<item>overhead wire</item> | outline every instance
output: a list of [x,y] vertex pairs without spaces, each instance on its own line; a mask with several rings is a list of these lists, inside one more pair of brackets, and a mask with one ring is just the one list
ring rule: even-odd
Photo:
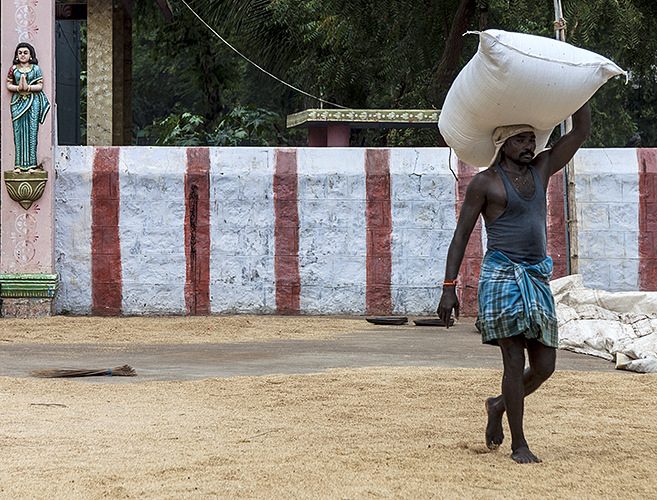
[[323,99],[313,95],[288,83],[264,69],[239,51],[220,35],[203,19],[195,12],[185,0],[180,0],[194,16],[214,34],[219,39],[239,56],[265,74],[291,89],[313,99],[325,104],[328,104],[343,109],[349,109],[346,107]]

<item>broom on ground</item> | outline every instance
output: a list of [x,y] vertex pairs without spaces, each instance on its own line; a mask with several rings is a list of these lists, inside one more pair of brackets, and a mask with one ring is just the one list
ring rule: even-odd
[[29,376],[40,378],[54,378],[77,377],[102,376],[135,376],[137,375],[134,369],[128,365],[124,365],[115,368],[99,369],[47,369],[32,371]]

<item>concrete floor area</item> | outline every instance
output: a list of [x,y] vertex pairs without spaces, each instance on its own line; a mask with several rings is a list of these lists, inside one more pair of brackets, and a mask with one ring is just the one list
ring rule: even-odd
[[[214,377],[257,376],[274,374],[317,373],[333,368],[351,368],[381,366],[455,367],[502,369],[499,348],[482,344],[473,319],[462,319],[450,328],[413,325],[412,321],[402,326],[379,326],[376,330],[364,329],[323,341],[305,341],[285,340],[213,344],[136,344],[108,345],[86,344],[7,344],[0,349],[0,376],[27,377],[32,370],[58,368],[106,368],[129,364],[136,370],[138,377],[86,377],[84,381],[106,383],[123,383],[170,380],[190,380]],[[602,371],[616,371],[613,363],[598,358],[559,350],[557,358],[557,370]]]

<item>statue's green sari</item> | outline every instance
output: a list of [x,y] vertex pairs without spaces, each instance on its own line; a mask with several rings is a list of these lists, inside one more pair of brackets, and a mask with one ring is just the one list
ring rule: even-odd
[[[11,112],[13,124],[15,148],[16,152],[15,159],[15,168],[26,171],[37,168],[37,146],[39,125],[43,123],[50,108],[50,104],[43,91],[37,92],[15,92],[11,101]],[[44,82],[41,71],[37,65],[31,65],[25,69],[14,65],[11,70],[9,79],[13,78],[13,82],[17,86],[23,73],[29,86]]]

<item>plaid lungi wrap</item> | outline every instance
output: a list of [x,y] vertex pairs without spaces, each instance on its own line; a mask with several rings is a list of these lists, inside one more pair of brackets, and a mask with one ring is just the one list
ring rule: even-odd
[[536,339],[550,347],[558,347],[558,326],[554,300],[549,283],[553,267],[552,260],[549,256],[539,264],[515,263],[498,251],[488,251],[482,261],[478,291],[479,314],[476,323],[482,335],[482,342],[497,345],[497,339],[522,334],[529,339]]

